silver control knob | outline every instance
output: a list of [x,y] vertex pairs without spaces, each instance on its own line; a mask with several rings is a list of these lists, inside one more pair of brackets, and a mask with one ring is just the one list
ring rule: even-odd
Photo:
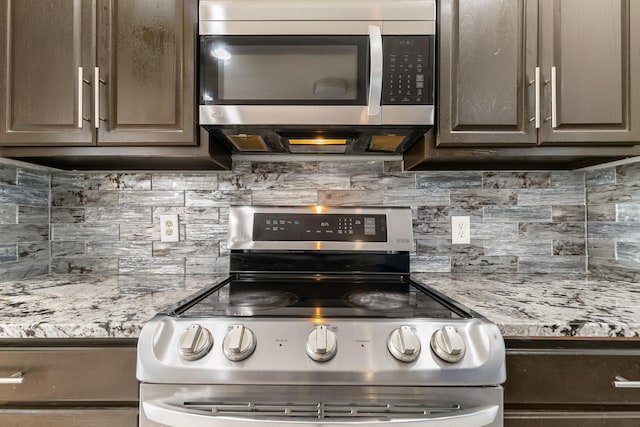
[[319,325],[309,334],[307,342],[306,350],[309,357],[314,360],[320,362],[328,361],[334,357],[337,351],[337,339],[335,333],[327,329],[326,325]]
[[397,359],[403,362],[414,362],[418,357],[421,350],[421,344],[417,335],[413,332],[409,326],[402,326],[394,330],[390,335],[387,342],[387,346],[390,353]]
[[453,326],[445,326],[435,332],[434,332],[431,338],[431,347],[434,353],[441,359],[452,364],[459,361],[463,358],[466,350],[463,338]]
[[197,324],[191,324],[188,328],[186,333],[182,337],[180,341],[179,351],[182,358],[188,361],[192,361],[200,359],[209,353],[213,345],[213,339],[209,330]]
[[239,324],[233,326],[224,339],[222,347],[224,355],[231,361],[240,361],[249,357],[255,349],[256,345],[256,341],[254,333],[248,328]]

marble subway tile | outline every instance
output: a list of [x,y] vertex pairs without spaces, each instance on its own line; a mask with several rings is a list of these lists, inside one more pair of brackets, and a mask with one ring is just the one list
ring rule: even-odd
[[17,168],[14,166],[2,163],[0,163],[0,184],[4,184],[14,186],[17,184]]
[[375,190],[371,191],[363,190],[320,190],[317,195],[317,204],[327,206],[379,206],[385,204],[384,194],[384,190]]
[[223,274],[228,273],[229,267],[229,257],[211,257],[209,258],[188,258],[186,261],[186,271],[188,275],[200,275]]
[[151,190],[169,190],[173,191],[180,190],[218,190],[218,175],[214,173],[173,173],[163,174],[157,173],[152,175],[151,180]]
[[510,189],[533,188],[549,188],[551,185],[551,172],[483,172],[483,188],[488,189]]
[[60,257],[51,259],[51,272],[55,274],[99,274],[103,275],[118,274],[118,258],[110,258],[86,257],[82,258],[76,257]]
[[49,273],[49,262],[46,260],[34,260],[34,261],[0,264],[0,282],[5,281],[18,280],[43,275]]
[[611,168],[589,171],[586,172],[586,186],[591,187],[603,185],[616,184],[616,172],[614,167]]
[[615,221],[620,222],[640,222],[640,203],[629,204],[625,203],[615,205],[616,216],[615,214]]
[[535,256],[531,257],[520,257],[518,260],[518,272],[527,274],[534,273],[581,273],[586,271],[586,260],[584,256]]
[[179,221],[182,224],[198,224],[196,223],[210,224],[219,222],[219,213],[220,209],[216,207],[205,207],[198,206],[194,207],[159,207],[153,208],[153,223],[160,223],[160,215],[169,215],[173,214],[178,215]]
[[218,242],[207,240],[202,240],[200,241],[192,241],[170,242],[163,243],[157,241],[153,242],[153,257],[183,257],[187,258],[196,257],[215,257],[219,255]]
[[17,168],[17,185],[23,187],[44,189],[49,190],[50,186],[50,178],[51,174],[47,171],[35,170],[31,169]]
[[4,204],[0,204],[0,224],[17,224],[17,213],[18,209],[17,205],[13,204],[8,204],[2,203]]
[[225,207],[231,205],[246,205],[251,203],[251,191],[247,190],[235,191],[210,191],[199,190],[195,191],[185,191],[185,206],[198,206],[221,207]]
[[52,190],[81,190],[85,189],[85,175],[76,173],[53,173],[51,177],[51,186]]
[[449,206],[421,206],[417,207],[414,221],[416,221],[420,223],[425,222],[445,222],[449,221]]
[[451,227],[449,222],[425,222],[423,223],[413,223],[413,233],[414,239],[451,239]]
[[418,255],[416,256],[412,256],[410,261],[411,267],[412,272],[420,273],[425,272],[451,272],[451,260],[449,256],[430,256]]
[[477,188],[482,188],[482,172],[418,172],[416,175],[416,188],[423,189],[429,189],[433,190],[438,189],[447,189],[458,188],[462,189]]
[[618,166],[616,168],[616,183],[629,183],[631,182],[640,183],[640,161],[634,163]]
[[622,223],[600,222],[591,222],[587,223],[588,239],[617,239],[621,241],[640,241],[640,228],[637,223]]
[[129,222],[146,223],[152,222],[152,207],[134,207],[130,208],[124,207],[87,207],[85,210],[84,221],[87,223],[125,223]]
[[454,255],[452,258],[452,272],[461,273],[461,272],[492,273],[515,273],[517,270],[517,257],[513,256],[485,256],[471,257],[464,255]]
[[86,243],[82,241],[72,241],[68,242],[60,241],[52,241],[51,244],[51,257],[81,257],[86,255],[86,251],[85,249]]
[[18,244],[18,257],[19,261],[32,260],[40,260],[49,258],[49,241],[45,242],[27,243],[22,243]]
[[31,224],[2,224],[0,227],[0,244],[5,243],[36,242],[41,241],[45,241],[49,239],[49,225]]
[[616,222],[616,204],[591,204],[587,206],[587,221],[610,222]]
[[632,263],[612,259],[594,258],[589,259],[589,271],[597,276],[609,278],[616,280],[621,280],[628,281],[632,283],[640,283],[640,270],[638,267],[637,263]]
[[218,223],[223,224],[227,224],[229,223],[230,209],[229,207],[220,207],[219,209],[218,207],[219,213],[219,218]]
[[119,239],[119,225],[115,224],[101,225],[90,225],[83,223],[79,223],[77,224],[52,224],[51,229],[51,240],[56,241],[74,241],[78,240],[93,241],[99,240],[104,241],[114,241]]
[[384,194],[383,205],[388,206],[441,206],[450,204],[450,193],[448,190],[410,189],[404,190],[384,190]]
[[10,204],[32,206],[49,206],[49,190],[45,189],[34,189],[9,185],[0,184],[0,204]]
[[161,206],[185,206],[185,192],[181,191],[156,191],[153,190],[149,191],[123,191],[119,192],[119,206],[139,207],[144,206],[150,207]]
[[228,231],[228,224],[186,224],[186,241],[202,241],[211,240],[218,241],[225,240],[226,242]]
[[284,176],[284,180],[277,189],[282,190],[294,190],[298,189],[317,190],[348,190],[350,187],[350,176],[347,174],[322,174],[289,174]]
[[[246,190],[246,186],[244,177],[248,175],[246,174],[225,173],[220,175],[218,178],[218,190],[225,191],[233,191]],[[257,176],[263,177],[263,184],[265,188],[278,185],[277,183],[283,181],[284,177],[283,175],[275,174],[262,174]]]
[[558,189],[564,188],[571,189],[585,189],[585,172],[581,171],[552,171],[551,174],[551,187]]
[[318,162],[302,162],[288,161],[286,162],[251,162],[250,166],[245,165],[240,162],[234,163],[233,168],[234,172],[240,171],[254,173],[317,173],[319,168],[318,166]]
[[640,203],[640,182],[632,182],[634,183],[611,185],[607,185],[589,188],[587,190],[587,205],[614,203]]
[[276,206],[280,205],[291,206],[301,206],[314,205],[318,203],[318,190],[274,190],[270,191],[251,191],[251,204],[256,205],[265,205]]
[[569,238],[583,238],[585,234],[585,227],[584,223],[576,222],[574,223],[522,223],[518,224],[518,238],[530,240],[537,239],[552,239],[559,240]]
[[28,223],[37,224],[44,224],[49,223],[49,208],[46,206],[19,206],[18,211],[18,223],[24,224]]
[[585,202],[584,188],[580,188],[575,190],[569,189],[530,189],[518,190],[517,203],[520,206],[560,205],[583,205]]
[[61,190],[55,190],[51,192],[51,205],[54,207],[113,207],[118,206],[118,192],[114,191],[99,191],[81,190],[77,191]]
[[590,258],[601,258],[616,259],[616,241],[613,239],[592,239],[587,241],[587,248],[588,254]]
[[486,206],[483,208],[484,222],[547,222],[551,220],[552,216],[552,210],[551,206]]
[[152,241],[91,241],[86,243],[86,255],[90,257],[152,257]]
[[569,205],[563,206],[552,206],[552,222],[581,222],[585,221],[586,210],[584,205],[579,205],[575,206]]
[[85,218],[85,208],[65,208],[51,207],[51,223],[79,223],[84,222]]
[[451,204],[455,206],[468,207],[474,207],[492,205],[515,205],[517,200],[516,190],[508,189],[471,189],[469,190],[454,189],[450,190]]
[[158,258],[120,257],[118,264],[119,268],[118,269],[120,274],[159,274],[168,275],[172,274],[181,275],[185,274],[185,258],[170,258],[164,257]]
[[[232,163],[232,171],[237,174],[252,173],[252,162],[248,161],[242,161],[234,160]],[[221,175],[225,175],[230,173],[232,172],[221,172]]]
[[630,262],[638,264],[638,268],[640,271],[640,242],[616,242],[616,252],[618,260]]
[[339,161],[318,161],[318,172],[322,174],[343,174],[346,172],[353,174],[368,174],[388,172],[399,172],[399,170],[393,171],[385,170],[385,167],[391,167],[386,162],[379,160],[374,160],[370,161],[355,161],[346,163]]
[[586,240],[583,238],[578,238],[574,239],[553,240],[553,256],[584,256],[587,254],[586,249]]
[[483,222],[484,218],[483,211],[483,206],[472,206],[474,207],[466,206],[467,207],[459,206],[450,206],[449,211],[449,216],[469,216],[472,223],[473,222]]
[[358,174],[352,175],[350,181],[351,189],[358,190],[376,190],[380,189],[391,190],[414,190],[416,187],[416,176],[412,173],[400,173],[392,174],[380,173],[378,174]]
[[[141,240],[145,241],[154,240],[160,240],[160,228],[159,224],[120,224],[120,240]],[[185,236],[181,228],[180,230],[181,236]]]
[[484,246],[484,254],[488,256],[517,256],[552,255],[553,248],[551,240],[519,240],[513,241],[485,240],[483,244]]
[[384,161],[384,165],[383,172],[388,173],[402,172],[404,171],[403,162],[402,160],[396,161],[391,160],[387,161]]
[[494,240],[499,240],[506,241],[518,239],[518,227],[517,223],[511,223],[496,222],[492,223],[471,223],[471,239]]
[[85,174],[84,189],[88,190],[151,190],[151,174],[147,173],[116,173],[98,174],[98,173]]
[[0,263],[16,262],[18,259],[17,244],[0,244]]
[[416,251],[418,255],[431,255],[454,254],[465,255],[471,257],[481,256],[485,255],[482,241],[474,240],[468,245],[457,244],[453,245],[450,238],[448,239],[433,239],[423,240],[425,239],[416,240]]

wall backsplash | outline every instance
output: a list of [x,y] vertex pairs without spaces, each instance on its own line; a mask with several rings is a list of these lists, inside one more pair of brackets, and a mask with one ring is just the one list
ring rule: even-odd
[[[228,253],[225,244],[228,209],[231,204],[289,205],[370,205],[409,206],[413,207],[415,247],[411,267],[414,272],[585,272],[588,255],[588,270],[599,275],[640,281],[640,162],[586,172],[543,171],[531,172],[401,172],[401,162],[372,160],[360,162],[235,162],[233,172],[125,172],[97,173],[53,172],[12,162],[0,161],[0,282],[48,273],[193,274],[226,273],[228,266]],[[174,243],[159,242],[159,214],[176,213],[180,216],[181,242]],[[450,216],[467,215],[471,216],[471,245],[450,244]]]

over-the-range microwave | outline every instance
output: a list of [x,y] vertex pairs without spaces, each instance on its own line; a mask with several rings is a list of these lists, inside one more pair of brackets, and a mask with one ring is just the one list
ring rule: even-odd
[[234,151],[305,152],[400,152],[434,124],[435,41],[436,0],[200,0],[199,10],[199,124],[221,139],[226,140]]

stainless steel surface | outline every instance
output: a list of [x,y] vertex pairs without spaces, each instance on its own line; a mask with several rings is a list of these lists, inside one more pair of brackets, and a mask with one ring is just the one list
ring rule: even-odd
[[69,408],[64,406],[59,408],[7,408],[0,409],[0,424],[4,427],[89,427],[138,427],[138,408],[132,407],[117,408],[113,407],[95,408]]
[[77,125],[80,130],[83,126],[83,88],[84,82],[83,71],[83,67],[78,67],[77,91],[78,92],[77,105],[78,110],[77,113]]
[[551,125],[553,129],[557,128],[557,69],[554,65],[551,69]]
[[270,241],[266,242],[254,241],[252,236],[254,213],[279,213],[283,212],[282,208],[262,206],[232,206],[230,210],[227,248],[234,250],[263,249],[296,250],[330,251],[335,250],[382,251],[386,252],[405,251],[413,251],[413,238],[412,227],[406,225],[412,223],[411,210],[404,208],[348,208],[321,206],[299,207],[286,208],[286,212],[304,214],[322,213],[331,214],[383,214],[387,216],[387,242],[317,241]]
[[224,338],[223,345],[223,352],[226,358],[235,362],[243,360],[249,357],[255,350],[257,343],[256,338],[252,330],[240,324],[234,324]]
[[614,382],[613,380],[613,385],[617,388],[640,388],[640,381],[631,381],[625,378],[620,376],[616,376]]
[[24,383],[25,379],[23,372],[18,371],[18,372],[8,376],[9,377],[0,378],[0,384],[20,384]]
[[541,82],[540,67],[536,67],[535,74],[535,125],[536,129],[539,129],[541,124],[541,119],[540,121],[541,115]]
[[213,344],[213,340],[209,331],[198,324],[191,324],[181,338],[179,348],[181,357],[185,360],[190,361],[197,360],[205,356],[210,351]]
[[421,346],[418,336],[413,332],[409,326],[404,325],[392,331],[387,342],[387,347],[391,354],[397,359],[403,362],[412,362],[416,360],[420,354]]
[[367,34],[369,26],[379,26],[383,35],[435,35],[435,21],[394,21],[382,20],[368,21],[364,20],[352,21],[321,21],[316,17],[301,21],[284,21],[280,20],[258,21],[199,21],[199,35],[301,35],[360,35]]
[[382,94],[383,64],[382,38],[381,31],[379,26],[372,25],[368,27],[370,51],[370,77],[369,86],[368,109],[368,116],[376,116],[380,114],[381,98]]
[[97,129],[100,127],[100,71],[99,67],[94,67],[93,87],[94,91],[93,95],[94,101],[94,119],[93,117],[94,124],[94,128]]
[[[340,387],[319,385],[290,387],[285,385],[263,386],[194,386],[187,388],[150,384],[141,384],[141,427],[172,426],[206,427],[231,426],[244,427],[268,425],[282,425],[302,427],[366,426],[443,427],[502,427],[502,389],[498,387],[485,387],[480,390],[463,387],[408,387],[400,389],[392,387],[360,387],[348,386]],[[264,416],[259,417],[254,416],[258,410]]]
[[309,334],[307,339],[306,350],[308,356],[315,361],[320,362],[325,362],[332,359],[337,354],[337,339],[335,333],[328,329],[326,325],[318,325]]
[[438,357],[443,360],[450,363],[457,363],[464,357],[466,350],[464,339],[453,326],[447,325],[433,333],[430,342],[431,348]]

